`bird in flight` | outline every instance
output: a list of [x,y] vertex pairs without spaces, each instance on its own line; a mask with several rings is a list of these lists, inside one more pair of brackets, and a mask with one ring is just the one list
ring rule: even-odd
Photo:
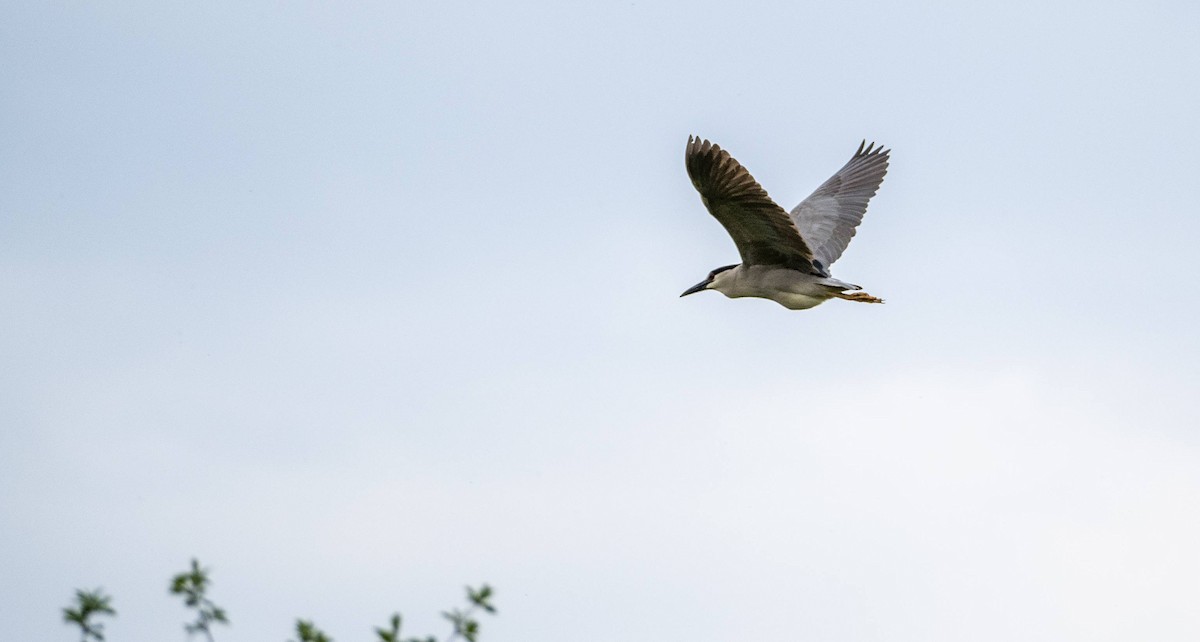
[[861,292],[862,288],[831,277],[829,268],[845,250],[887,171],[890,151],[865,142],[843,167],[789,213],[773,201],[748,171],[726,151],[708,141],[689,136],[685,157],[687,173],[709,212],[721,223],[736,244],[743,263],[713,269],[705,280],[685,291],[680,297],[706,290],[717,290],[729,298],[750,297],[768,298],[792,310],[809,309],[832,298],[869,303],[883,303],[882,299]]

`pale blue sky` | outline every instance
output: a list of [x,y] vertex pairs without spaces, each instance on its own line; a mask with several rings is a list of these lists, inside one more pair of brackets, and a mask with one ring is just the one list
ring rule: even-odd
[[[0,10],[0,629],[12,640],[72,639],[57,614],[75,588],[101,585],[116,597],[111,640],[182,639],[183,610],[165,596],[166,579],[194,555],[215,569],[214,596],[234,620],[221,642],[287,640],[294,617],[312,618],[341,642],[370,639],[370,628],[401,609],[413,635],[446,631],[438,616],[469,583],[493,583],[502,615],[483,624],[485,642],[656,640],[1193,640],[1200,636],[1200,441],[1196,178],[1200,173],[1200,46],[1195,3],[639,3],[358,3],[355,7],[239,2],[170,7],[157,3],[7,3]],[[681,160],[689,133],[711,138],[733,153],[789,209],[842,164],[865,137],[893,148],[892,169],[835,274],[889,300],[884,307],[835,302],[793,313],[770,302],[677,294],[737,254],[688,183]]]

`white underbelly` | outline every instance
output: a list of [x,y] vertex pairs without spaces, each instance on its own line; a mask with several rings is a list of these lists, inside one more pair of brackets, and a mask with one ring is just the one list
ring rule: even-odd
[[809,309],[829,300],[829,296],[812,296],[804,294],[788,293],[777,293],[772,299],[789,309],[796,310]]
[[818,282],[818,278],[791,270],[768,266],[752,266],[748,269],[739,269],[734,273],[732,282],[725,283],[717,289],[730,298],[753,297],[770,299],[789,309],[800,310],[815,307],[832,297],[829,287]]
[[809,309],[829,300],[830,296],[815,296],[804,294],[777,291],[768,293],[764,292],[741,292],[725,295],[731,298],[756,297],[772,300],[789,309],[796,310]]

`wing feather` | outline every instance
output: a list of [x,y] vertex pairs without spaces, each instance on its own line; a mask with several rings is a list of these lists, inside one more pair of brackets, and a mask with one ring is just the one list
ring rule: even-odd
[[689,137],[685,158],[688,175],[709,212],[720,222],[733,239],[744,264],[777,265],[816,274],[822,271],[813,266],[813,255],[797,227],[784,209],[774,202],[743,166],[717,145],[695,137]]
[[791,217],[802,236],[812,249],[815,258],[825,269],[838,259],[854,236],[867,208],[870,198],[876,194],[888,169],[890,151],[864,141],[855,154],[843,167],[792,210]]

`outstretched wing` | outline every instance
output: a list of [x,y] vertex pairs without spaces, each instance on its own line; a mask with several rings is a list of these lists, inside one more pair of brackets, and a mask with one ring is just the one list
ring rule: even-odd
[[875,195],[887,171],[890,151],[863,141],[855,155],[836,173],[791,212],[792,219],[818,261],[826,268],[839,258],[855,234],[865,212],[870,198]]
[[687,172],[708,211],[721,223],[735,242],[744,264],[777,265],[810,273],[820,273],[812,264],[813,254],[785,210],[774,202],[744,167],[718,146],[690,135],[685,157]]

